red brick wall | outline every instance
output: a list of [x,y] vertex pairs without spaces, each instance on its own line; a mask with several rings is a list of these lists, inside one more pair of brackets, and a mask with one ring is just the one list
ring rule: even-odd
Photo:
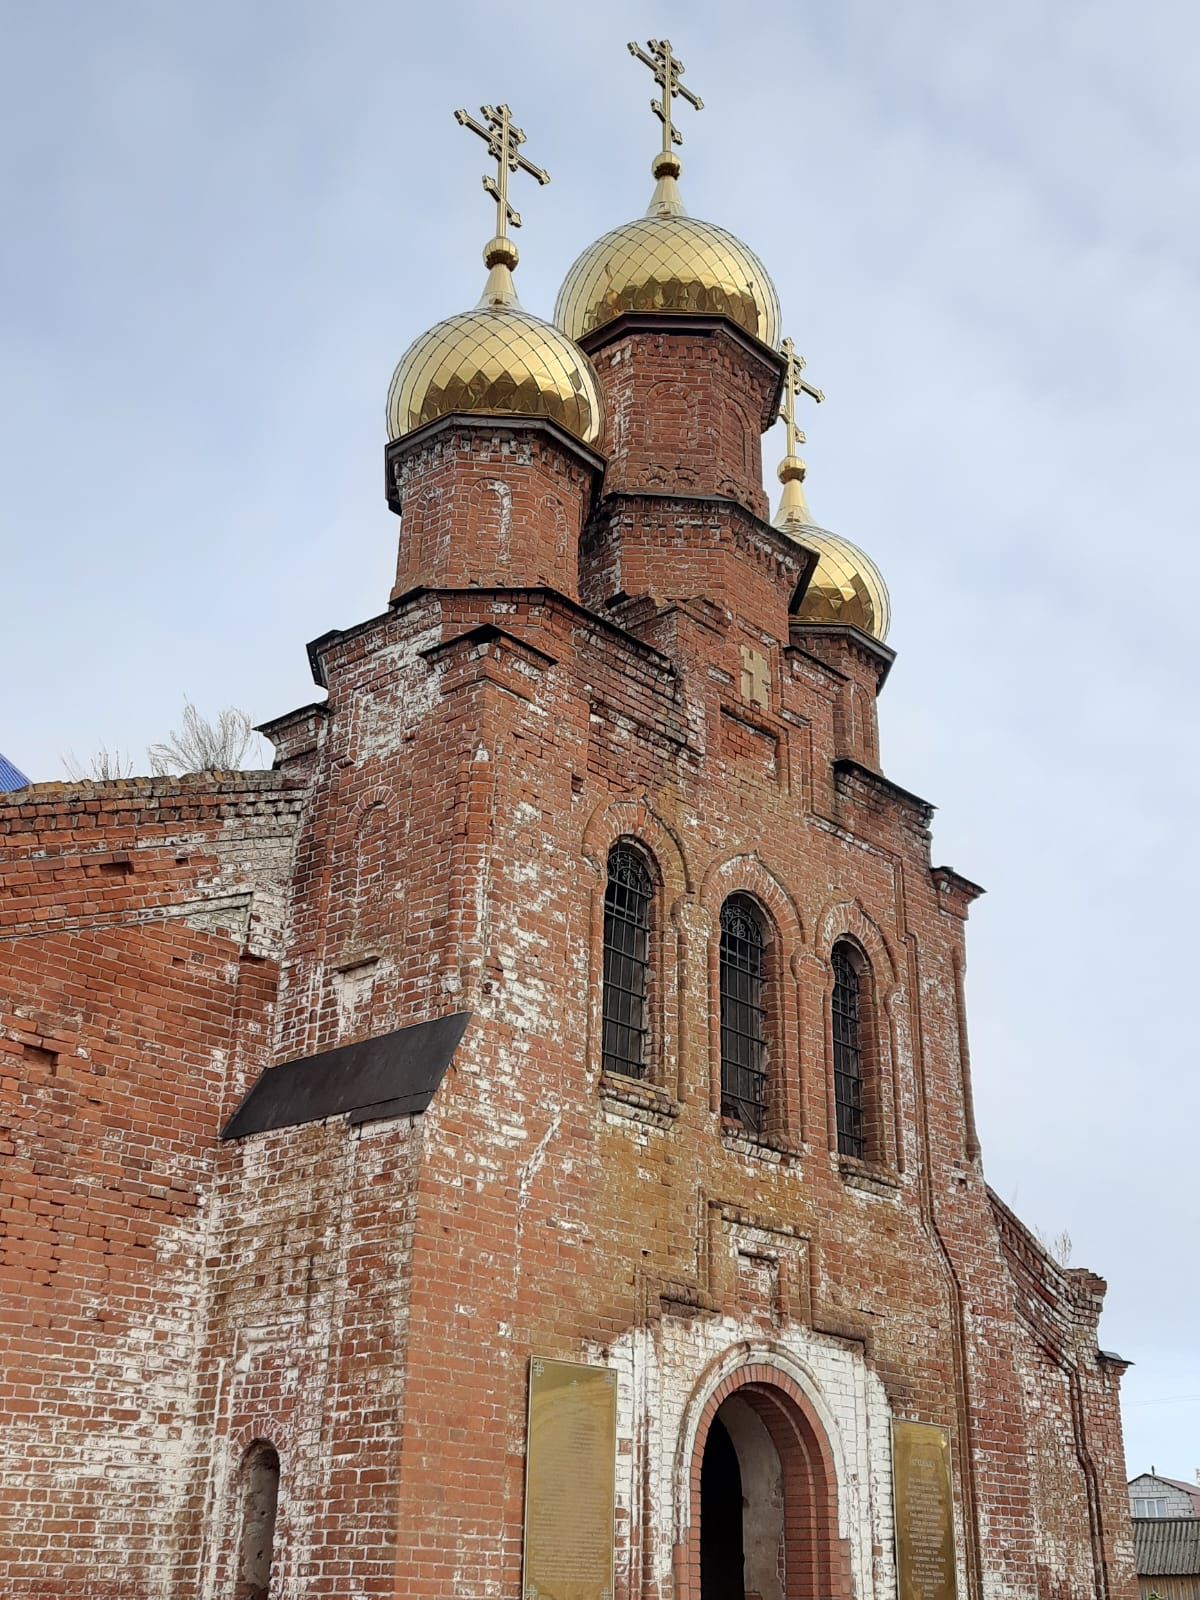
[[280,1481],[275,1547],[286,1554],[288,1593],[339,1600],[348,1593],[388,1594],[395,1569],[395,1506],[403,1431],[412,1226],[417,1182],[417,1145],[411,1118],[352,1128],[339,1121],[256,1136],[220,1151],[212,1199],[212,1251],[194,1402],[198,1420],[171,1593],[231,1595],[237,1578],[246,1455],[255,1440],[268,1440],[280,1455]]
[[0,1380],[7,1449],[0,1540],[0,1593],[16,1596],[167,1594],[180,1497],[190,1474],[194,1424],[192,1386],[200,1343],[206,1227],[217,1127],[263,1062],[269,1039],[282,899],[300,797],[271,776],[240,775],[222,784],[193,780],[41,787],[0,808],[0,1063],[4,1224],[0,1260]]

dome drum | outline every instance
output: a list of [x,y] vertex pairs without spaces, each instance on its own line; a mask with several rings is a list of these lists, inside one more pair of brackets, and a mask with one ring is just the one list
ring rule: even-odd
[[771,512],[762,483],[762,435],[778,395],[778,366],[772,356],[723,319],[627,315],[599,328],[588,340],[613,425],[607,448],[605,493],[646,490],[734,500],[765,521]]
[[394,599],[419,587],[444,589],[545,587],[578,599],[580,536],[604,465],[601,459],[546,418],[444,416],[387,446],[388,505],[401,519]]
[[756,418],[761,434],[776,422],[782,388],[783,362],[776,352],[770,351],[723,315],[692,315],[642,312],[621,314],[581,338],[580,347],[600,370],[602,391],[608,394],[609,382],[603,359],[604,349],[622,340],[653,334],[723,338],[736,348],[739,361],[761,377],[759,385],[764,396]]
[[425,467],[413,471],[413,463],[424,463],[429,447],[460,435],[474,435],[471,451],[480,459],[488,459],[488,446],[482,441],[500,437],[512,446],[512,453],[505,452],[503,462],[494,461],[494,470],[519,468],[525,462],[525,447],[516,441],[539,438],[558,449],[562,456],[578,462],[593,484],[599,484],[605,470],[605,457],[548,417],[516,414],[478,415],[467,412],[455,412],[436,418],[385,445],[386,501],[391,512],[402,514],[402,502]]

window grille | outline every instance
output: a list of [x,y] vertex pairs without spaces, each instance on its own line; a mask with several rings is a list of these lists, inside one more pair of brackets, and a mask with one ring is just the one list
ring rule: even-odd
[[757,1135],[763,1132],[766,1109],[766,1051],[765,956],[762,924],[751,904],[741,897],[727,899],[721,910],[720,958],[721,1086],[722,1113],[740,1121],[747,1130]]
[[837,1133],[837,1146],[839,1153],[862,1159],[866,1148],[863,1105],[863,1074],[860,1023],[860,978],[850,953],[844,945],[834,947],[832,955],[834,982],[832,1001],[833,1059]]
[[643,1077],[646,1069],[647,999],[650,911],[653,886],[648,869],[636,852],[620,846],[610,852],[605,904],[603,954],[603,1069],[633,1077]]

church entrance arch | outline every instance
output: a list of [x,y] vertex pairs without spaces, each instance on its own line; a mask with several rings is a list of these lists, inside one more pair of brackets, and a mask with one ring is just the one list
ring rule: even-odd
[[690,1517],[684,1561],[687,1583],[680,1600],[851,1600],[848,1544],[838,1536],[836,1475],[829,1440],[813,1406],[794,1380],[771,1366],[743,1366],[719,1382],[701,1412],[693,1446],[690,1477]]

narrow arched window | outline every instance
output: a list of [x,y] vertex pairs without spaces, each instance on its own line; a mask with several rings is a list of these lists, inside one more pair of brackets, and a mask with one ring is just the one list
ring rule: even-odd
[[740,1121],[747,1130],[756,1134],[763,1132],[766,1110],[767,1031],[766,1026],[765,940],[761,916],[746,896],[731,896],[721,908],[719,964],[721,1046],[721,1092],[722,1114]]
[[832,1025],[834,1086],[838,1153],[862,1159],[866,1152],[864,1113],[862,1029],[862,984],[858,964],[849,946],[839,942],[832,951],[834,982],[832,997]]
[[647,865],[635,850],[620,844],[609,853],[603,941],[603,1069],[636,1078],[645,1075],[647,1050],[647,1003],[652,882]]
[[280,1473],[279,1455],[270,1443],[260,1440],[250,1446],[242,1463],[242,1520],[235,1600],[268,1600],[273,1556]]

